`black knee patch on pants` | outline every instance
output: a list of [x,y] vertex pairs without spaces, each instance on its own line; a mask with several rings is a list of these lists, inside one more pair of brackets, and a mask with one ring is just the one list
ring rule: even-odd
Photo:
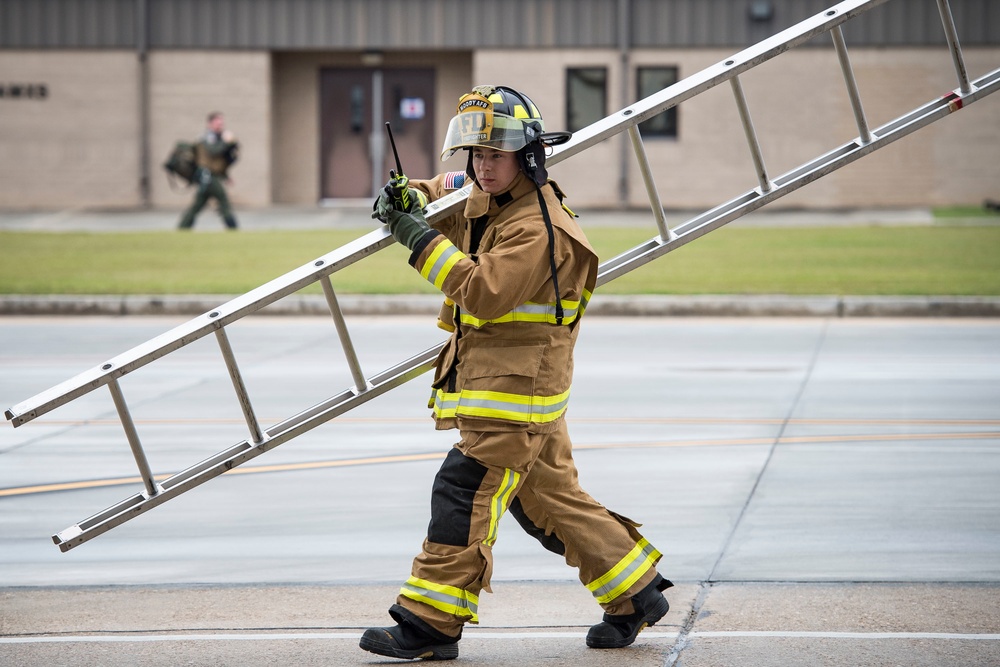
[[515,498],[510,505],[509,511],[515,518],[525,532],[539,541],[542,545],[546,549],[561,556],[565,556],[565,545],[554,533],[550,535],[546,535],[544,530],[535,525],[527,516],[523,509],[519,498]]
[[466,456],[456,449],[451,449],[436,476],[432,489],[431,518],[428,530],[428,540],[436,543],[455,546],[468,546],[474,498],[488,470],[485,466]]

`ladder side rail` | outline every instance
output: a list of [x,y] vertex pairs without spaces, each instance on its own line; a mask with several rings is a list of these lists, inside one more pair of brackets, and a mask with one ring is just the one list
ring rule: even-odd
[[866,115],[864,111],[859,90],[841,26],[837,26],[831,32],[835,48],[848,91],[848,93],[858,129],[861,142],[866,144],[870,142],[872,138]]
[[221,452],[161,481],[155,494],[136,494],[52,536],[52,540],[62,552],[66,552],[151,509],[247,462],[266,452],[315,428],[354,408],[407,382],[430,370],[444,343],[432,347],[372,377],[370,390],[360,394],[348,389],[269,429],[265,440],[255,445],[245,440]]
[[951,8],[949,0],[937,0],[938,7],[945,35],[960,84],[960,89],[963,94],[971,93],[971,87]]
[[820,178],[963,108],[987,95],[1000,90],[1000,68],[978,79],[970,88],[971,92],[964,95],[957,89],[889,122],[873,131],[873,140],[865,145],[859,139],[847,143],[774,179],[774,187],[768,194],[753,190],[675,227],[677,238],[664,244],[654,238],[600,265],[597,285],[601,286],[674,250],[724,225]]
[[214,331],[226,365],[252,439],[254,443],[260,443],[263,439],[263,434],[255,413],[244,382],[240,373],[231,344],[224,328],[220,328]]
[[[86,371],[7,410],[5,415],[15,428],[42,415],[144,365],[272,303],[290,295],[328,275],[394,243],[386,228],[380,228],[323,256],[311,264],[300,267],[222,305],[210,313],[183,324],[111,360],[111,367]],[[566,144],[555,148],[548,162],[553,165],[680,103],[772,58],[888,0],[845,0],[832,8],[803,21],[737,54],[730,59],[710,67],[580,131]],[[428,206],[427,213],[430,222],[458,210],[472,188],[468,186]]]

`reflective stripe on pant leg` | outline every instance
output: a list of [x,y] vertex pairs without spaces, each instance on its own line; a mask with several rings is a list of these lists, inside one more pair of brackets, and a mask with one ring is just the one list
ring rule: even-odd
[[520,480],[520,474],[506,467],[503,474],[502,481],[497,490],[493,495],[490,502],[490,522],[484,543],[488,546],[492,546],[497,539],[498,527],[499,522],[509,505]]
[[651,545],[646,539],[641,539],[627,555],[605,574],[586,585],[598,603],[603,604],[611,602],[625,592],[648,571],[654,566],[662,554]]
[[411,576],[404,584],[400,590],[400,594],[415,601],[420,602],[473,623],[478,623],[478,596],[456,587],[431,582]]

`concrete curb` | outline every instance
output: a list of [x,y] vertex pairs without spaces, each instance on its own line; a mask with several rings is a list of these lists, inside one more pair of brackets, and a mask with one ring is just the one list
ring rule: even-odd
[[[705,316],[732,317],[1000,317],[1000,297],[920,296],[804,296],[764,295],[628,296],[602,295],[592,301],[587,311],[592,316]],[[0,299],[0,316],[29,315],[89,315],[114,316],[137,315],[198,315],[208,312],[234,298],[230,295],[75,295],[2,295]],[[341,308],[347,315],[436,315],[443,300],[435,295],[338,295]],[[294,295],[264,308],[260,313],[272,315],[328,315],[329,311],[324,297],[320,295]]]

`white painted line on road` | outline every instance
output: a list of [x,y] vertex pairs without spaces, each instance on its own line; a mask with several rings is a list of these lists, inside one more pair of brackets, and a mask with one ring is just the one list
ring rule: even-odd
[[[337,632],[333,633],[286,633],[206,634],[118,635],[78,635],[7,637],[0,637],[0,644],[61,643],[109,643],[156,642],[225,641],[317,640],[358,640],[361,636],[361,632]],[[585,638],[586,632],[480,632],[475,631],[466,633],[463,639],[540,639]],[[641,639],[676,639],[678,632],[642,632]]]
[[1000,640],[1000,634],[936,633],[904,632],[819,632],[797,631],[693,631],[687,637],[700,638],[810,638],[833,639],[905,639],[968,640]]
[[[0,644],[67,643],[126,643],[159,642],[236,641],[330,640],[359,640],[362,634],[358,632],[337,632],[329,633],[177,634],[149,635],[85,635],[0,637]],[[695,631],[688,635],[688,639],[735,638],[780,638],[884,640],[893,639],[916,640],[979,640],[1000,641],[1000,634],[970,633],[884,632],[809,632],[787,631]],[[585,632],[473,632],[466,633],[464,639],[492,639],[511,640],[584,638]],[[677,639],[678,632],[643,632],[638,640],[657,639]]]

